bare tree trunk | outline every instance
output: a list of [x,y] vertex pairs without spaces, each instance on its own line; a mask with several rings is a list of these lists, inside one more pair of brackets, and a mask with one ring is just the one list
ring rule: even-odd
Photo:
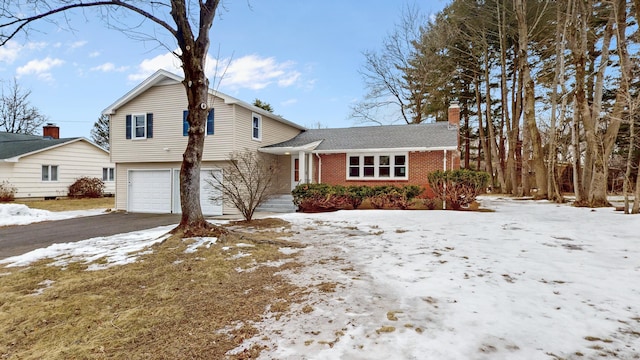
[[[513,162],[513,171],[511,174],[510,178],[512,185],[512,194],[522,195],[524,186],[525,185],[518,181],[523,178],[522,174],[524,171],[524,163],[523,159],[524,155],[524,136],[527,131],[523,131],[523,142],[519,142],[520,136],[520,119],[522,111],[522,90],[523,90],[521,73],[517,70],[518,66],[514,62],[513,77],[513,87],[512,96],[515,100],[513,104],[511,132],[509,135],[510,143],[510,147],[509,151],[513,154],[509,155]],[[518,176],[518,167],[520,170],[520,176]]]
[[204,145],[206,119],[209,109],[208,94],[209,84],[205,72],[205,61],[210,42],[209,37],[209,30],[213,22],[217,6],[219,1],[209,1],[201,3],[200,26],[197,38],[194,38],[188,19],[188,12],[184,1],[172,1],[172,9],[171,14],[178,27],[176,38],[182,52],[180,56],[185,77],[183,83],[186,91],[188,102],[188,113],[187,120],[189,124],[188,141],[183,157],[180,173],[180,190],[182,215],[180,223],[174,232],[182,232],[184,236],[193,236],[205,233],[215,227],[204,219],[200,202],[200,183],[201,163]]
[[551,113],[551,120],[549,132],[548,157],[548,173],[547,178],[549,199],[559,203],[564,201],[559,189],[556,172],[557,148],[556,144],[558,135],[557,130],[558,87],[560,79],[564,79],[564,47],[568,16],[565,17],[566,21],[563,21],[563,16],[562,7],[557,4],[556,13],[556,63],[554,80],[552,82]]
[[485,167],[486,172],[488,172],[490,176],[491,186],[493,186],[494,182],[494,178],[491,159],[491,153],[489,149],[488,140],[484,130],[483,122],[482,111],[480,88],[480,82],[478,77],[476,74],[475,81],[475,87],[476,103],[478,111],[479,140],[482,146],[482,151],[484,155]]
[[532,153],[532,158],[535,174],[537,193],[535,198],[547,199],[547,175],[546,166],[544,162],[544,155],[541,138],[537,125],[535,117],[535,85],[530,73],[530,67],[528,61],[528,56],[529,28],[527,24],[527,17],[526,4],[525,0],[516,0],[514,3],[518,25],[518,39],[520,55],[520,71],[522,72],[524,89],[524,123],[528,130],[531,143]]
[[493,119],[491,111],[492,102],[491,95],[491,89],[489,69],[489,58],[488,46],[487,46],[484,53],[485,63],[485,76],[486,98],[486,109],[487,127],[489,135],[488,141],[491,153],[492,169],[496,170],[501,191],[502,192],[506,185],[505,182],[504,173],[500,161],[496,139],[495,128],[493,123]]

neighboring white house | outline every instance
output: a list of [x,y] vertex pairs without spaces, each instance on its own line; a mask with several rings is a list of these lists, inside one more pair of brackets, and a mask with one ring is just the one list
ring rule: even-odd
[[115,194],[115,166],[110,161],[109,152],[83,137],[65,138],[59,138],[59,127],[49,124],[43,128],[43,136],[29,135],[0,132],[0,183],[7,182],[16,189],[15,198],[43,198],[48,199],[67,196],[68,187],[81,177],[93,177],[102,179],[105,184],[105,194]]

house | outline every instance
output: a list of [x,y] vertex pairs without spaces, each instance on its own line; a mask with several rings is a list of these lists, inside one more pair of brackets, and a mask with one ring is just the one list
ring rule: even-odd
[[84,176],[100,178],[105,182],[105,194],[115,194],[115,168],[109,158],[109,152],[83,137],[59,138],[60,128],[52,124],[47,124],[43,129],[43,136],[19,134],[0,132],[0,183],[5,182],[16,188],[15,198],[40,198],[49,199],[66,196],[68,188],[77,179]]
[[291,176],[293,186],[300,182],[325,183],[337,185],[418,185],[428,188],[427,174],[436,170],[458,169],[460,165],[460,154],[458,148],[458,141],[459,106],[455,104],[449,108],[449,122],[426,124],[375,126],[342,128],[309,129],[284,142],[263,147],[258,150],[270,154],[291,157],[293,172]]
[[[385,183],[426,185],[426,174],[437,169],[459,168],[458,131],[459,107],[453,105],[449,112],[453,115],[451,123],[395,126],[357,127],[342,129],[308,129],[272,113],[217,91],[210,89],[208,102],[209,110],[201,168],[201,203],[204,215],[215,215],[237,212],[232,206],[211,200],[216,190],[206,183],[212,172],[221,172],[232,151],[258,151],[277,162],[280,171],[273,188],[275,193],[288,194],[300,182],[323,182],[335,184],[381,184]],[[116,166],[116,208],[133,212],[180,213],[179,171],[187,141],[187,101],[182,77],[163,70],[159,70],[105,109],[102,113],[110,116],[110,138],[111,160]]]

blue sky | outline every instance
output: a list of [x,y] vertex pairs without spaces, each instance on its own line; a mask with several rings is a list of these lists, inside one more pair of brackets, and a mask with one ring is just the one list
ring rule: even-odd
[[[362,98],[366,91],[359,71],[364,64],[363,51],[379,49],[385,37],[399,21],[407,2],[383,0],[358,1],[352,0],[303,1],[277,0],[223,1],[224,9],[220,9],[211,31],[209,74],[212,81],[217,58],[220,64],[229,64],[228,69],[218,88],[222,92],[248,102],[257,98],[272,105],[275,113],[304,126],[345,127],[357,125],[349,116],[350,105]],[[48,22],[37,23],[27,37],[19,37],[0,48],[0,78],[6,88],[15,76],[20,86],[31,91],[30,102],[60,128],[60,137],[90,136],[90,130],[104,109],[160,67],[182,76],[177,59],[156,42],[131,39],[120,32],[107,28],[94,12],[72,13],[68,18],[73,30],[64,30]],[[440,11],[449,1],[431,0],[419,4],[421,11],[428,14]],[[140,19],[132,15],[126,22],[135,23]],[[176,44],[167,40],[166,45],[172,49]]]

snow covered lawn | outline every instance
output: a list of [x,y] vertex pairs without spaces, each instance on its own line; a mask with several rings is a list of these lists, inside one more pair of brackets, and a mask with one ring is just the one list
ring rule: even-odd
[[307,303],[300,304],[289,318],[277,320],[267,315],[259,326],[260,334],[235,351],[255,343],[267,345],[271,350],[262,352],[262,359],[584,359],[603,358],[640,359],[640,218],[606,208],[593,210],[549,203],[483,197],[482,206],[496,212],[404,211],[364,210],[317,214],[288,214],[281,217],[295,224],[301,242],[308,244],[301,255],[309,266],[302,271],[288,273],[292,281],[315,289]]
[[[262,322],[254,325],[261,331],[256,337],[245,341],[234,353],[257,344],[267,345],[260,359],[561,359],[590,359],[599,358],[640,359],[640,217],[616,212],[611,208],[589,209],[554,204],[544,201],[524,201],[487,197],[481,199],[482,206],[495,212],[411,211],[363,210],[316,214],[287,214],[278,216],[291,222],[296,235],[292,239],[308,246],[300,251],[300,260],[308,266],[283,271],[293,282],[310,290],[309,298],[303,304],[292,304],[293,311],[287,316],[277,316],[267,312]],[[122,254],[112,254],[114,248],[132,249],[158,240],[163,228],[63,245],[3,260],[1,265],[24,265],[43,256],[60,259],[99,258],[102,251],[114,264],[123,261]],[[297,249],[283,248],[286,253]]]

